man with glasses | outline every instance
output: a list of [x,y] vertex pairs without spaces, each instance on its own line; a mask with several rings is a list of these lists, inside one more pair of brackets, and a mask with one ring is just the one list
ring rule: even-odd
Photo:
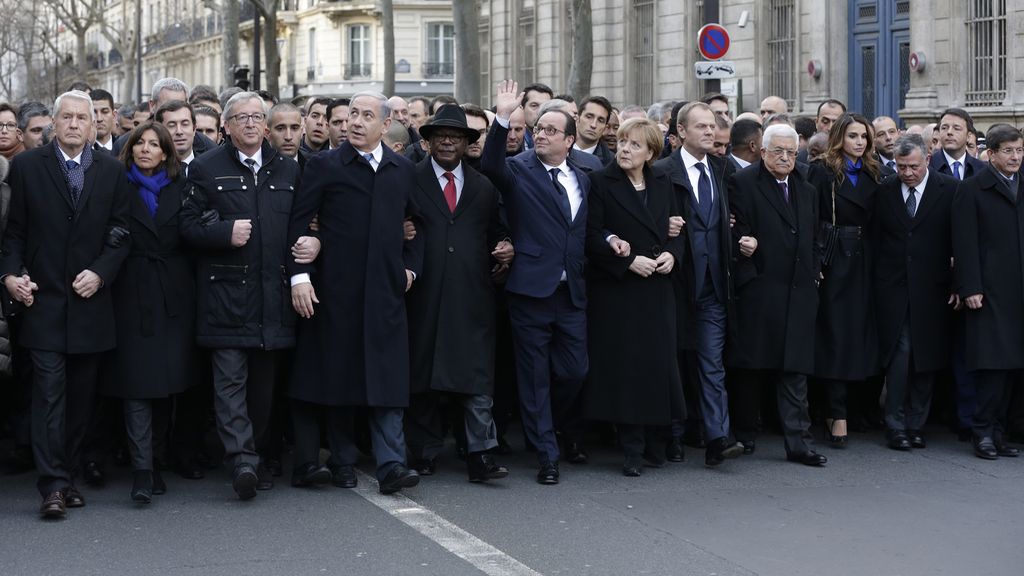
[[513,80],[500,82],[496,100],[496,119],[488,134],[481,165],[484,172],[501,191],[507,212],[509,228],[519,254],[511,268],[506,287],[514,336],[518,387],[526,437],[537,450],[539,469],[536,480],[543,485],[559,483],[558,460],[561,454],[554,428],[558,426],[569,451],[580,453],[579,395],[589,366],[586,341],[586,290],[584,278],[584,247],[589,181],[585,173],[567,160],[575,139],[576,123],[571,115],[559,109],[540,113],[534,129],[534,149],[507,159],[504,149],[510,118],[524,97]]
[[243,92],[229,98],[222,116],[229,142],[197,158],[188,169],[192,192],[182,209],[180,223],[182,234],[199,252],[197,332],[198,345],[211,349],[217,429],[225,449],[225,460],[233,468],[233,488],[241,500],[254,498],[257,489],[270,489],[274,484],[260,461],[256,448],[269,422],[275,377],[283,359],[282,351],[294,346],[295,314],[291,309],[285,267],[288,256],[287,231],[293,194],[299,178],[299,165],[282,155],[263,139],[266,131],[266,107],[262,98],[254,92]]

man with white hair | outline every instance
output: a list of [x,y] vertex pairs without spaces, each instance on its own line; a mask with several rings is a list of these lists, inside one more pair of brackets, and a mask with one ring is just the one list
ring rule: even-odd
[[734,402],[733,421],[738,433],[752,434],[757,422],[761,385],[768,384],[776,386],[778,407],[788,460],[810,466],[823,466],[827,458],[813,451],[810,444],[806,375],[814,369],[814,340],[820,267],[815,233],[818,228],[818,210],[815,189],[803,180],[795,169],[799,138],[793,126],[782,124],[767,127],[762,138],[761,161],[737,172],[729,181],[730,208],[736,219],[733,236],[739,239],[734,267],[736,329],[730,331],[732,339],[727,357],[736,371],[731,395]]
[[128,250],[129,187],[124,166],[112,156],[92,151],[89,140],[94,120],[93,103],[86,93],[74,91],[61,94],[54,106],[54,143],[21,153],[12,160],[9,181],[12,191],[8,223],[4,236],[0,275],[10,296],[23,307],[17,340],[30,351],[33,372],[32,417],[32,446],[38,475],[37,487],[44,500],[39,511],[44,518],[64,518],[67,507],[84,507],[84,499],[73,483],[74,470],[93,405],[101,354],[116,347],[113,306],[110,288]]
[[[166,103],[174,101],[188,102],[189,86],[177,78],[168,77],[161,79],[154,83],[151,90],[151,98],[149,102],[149,112],[153,114]],[[193,135],[193,148],[198,155],[205,151],[216,147],[216,143],[199,131],[195,131]],[[129,136],[127,132],[116,139],[113,144],[112,153],[117,158]]]

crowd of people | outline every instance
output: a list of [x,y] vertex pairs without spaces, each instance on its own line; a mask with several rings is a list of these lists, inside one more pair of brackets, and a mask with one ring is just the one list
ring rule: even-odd
[[518,418],[527,448],[537,454],[537,483],[559,484],[561,463],[586,464],[593,441],[620,446],[626,477],[684,459],[684,445],[701,448],[709,468],[755,452],[760,431],[780,430],[788,460],[811,467],[828,463],[811,439],[814,420],[831,449],[847,447],[851,429],[884,429],[886,446],[899,452],[925,448],[928,417],[948,425],[983,460],[1019,455],[1009,441],[1024,410],[1015,384],[1024,364],[1024,212],[1019,198],[1024,136],[1010,124],[995,124],[981,135],[964,109],[949,108],[932,125],[901,128],[890,117],[864,118],[837,100],[822,101],[814,118],[790,116],[786,101],[774,95],[733,119],[727,96],[617,108],[601,95],[577,99],[540,84],[499,83],[490,110],[446,96],[409,98],[362,91],[347,98],[308,97],[280,103],[274,95],[231,88],[221,93],[167,77],[154,84],[149,102],[119,106],[108,92],[77,83],[53,103],[0,104],[0,201],[4,322],[0,329],[0,373],[4,374],[5,431],[13,438],[10,466],[37,474],[41,517],[58,518],[86,503],[79,484],[103,485],[110,459],[132,465],[131,499],[143,505],[168,489],[162,471],[200,480],[223,459],[239,500],[272,489],[290,449],[292,487],[356,487],[359,453],[373,456],[380,493],[396,493],[433,474],[451,435],[470,482],[498,481],[510,473],[497,459],[511,450],[505,431]]

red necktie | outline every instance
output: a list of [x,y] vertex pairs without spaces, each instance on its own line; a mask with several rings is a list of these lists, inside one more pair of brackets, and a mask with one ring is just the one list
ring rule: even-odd
[[444,172],[443,176],[448,180],[443,190],[446,201],[451,212],[454,213],[457,201],[457,194],[454,176],[451,172]]

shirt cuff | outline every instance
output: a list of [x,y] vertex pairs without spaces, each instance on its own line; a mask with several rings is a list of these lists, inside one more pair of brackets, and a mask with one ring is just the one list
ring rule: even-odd
[[293,287],[297,285],[307,283],[311,283],[310,275],[307,273],[301,273],[292,276],[290,280],[290,285]]
[[503,128],[508,129],[510,125],[510,119],[502,118],[500,116],[496,116],[495,119],[497,123],[503,127]]
[[619,237],[615,234],[609,234],[605,239],[606,243],[610,243],[613,239],[618,239]]

